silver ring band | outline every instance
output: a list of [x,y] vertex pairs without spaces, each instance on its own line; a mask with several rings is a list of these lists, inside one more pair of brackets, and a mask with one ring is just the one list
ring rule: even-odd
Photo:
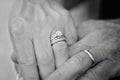
[[89,50],[84,50],[85,54],[86,52],[87,54],[90,58],[92,61],[93,66],[95,63],[95,59],[92,54]]
[[51,36],[50,41],[51,39],[51,45],[55,45],[54,44],[62,41],[66,41],[66,39],[62,32],[61,31],[57,31]]

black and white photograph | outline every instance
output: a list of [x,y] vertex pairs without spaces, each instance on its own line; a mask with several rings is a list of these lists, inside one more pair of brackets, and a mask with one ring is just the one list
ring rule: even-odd
[[0,80],[120,80],[120,10],[120,4],[119,0],[0,0]]

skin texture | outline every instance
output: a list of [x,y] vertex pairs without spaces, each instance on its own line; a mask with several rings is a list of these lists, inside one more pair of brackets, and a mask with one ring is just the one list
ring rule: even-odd
[[109,80],[109,79],[113,80],[117,80],[117,78],[112,79],[110,78],[118,76],[120,75],[119,71],[120,69],[119,56],[120,58],[119,49],[119,43],[120,45],[119,37],[120,33],[119,35],[120,26],[119,23],[120,20],[103,21],[101,21],[91,20],[91,21],[84,22],[79,28],[79,36],[81,39],[78,43],[74,44],[75,45],[71,47],[71,51],[70,52],[72,53],[71,56],[75,54],[80,51],[86,50],[87,49],[91,51],[96,59],[94,60],[99,61],[100,59],[100,58],[104,60],[101,61],[93,67],[87,71],[81,76],[80,76],[78,80]]
[[[119,76],[120,63],[119,58],[119,46],[120,48],[119,33],[120,31],[119,24],[114,24],[111,20],[111,23],[107,21],[93,21],[95,20],[85,22],[78,27],[79,42],[75,43],[77,39],[77,35],[75,30],[75,26],[71,16],[68,11],[67,11],[60,5],[55,2],[51,3],[45,2],[40,2],[41,3],[45,5],[33,5],[39,2],[29,1],[31,2],[18,1],[19,5],[16,4],[18,9],[14,10],[16,14],[13,15],[11,19],[10,26],[10,31],[12,42],[13,42],[14,52],[12,56],[13,61],[15,62],[17,66],[19,71],[18,72],[22,76],[24,80],[40,80],[41,77],[44,80],[69,80],[73,78],[77,75],[79,80],[106,80],[112,77]],[[61,30],[68,40],[68,42],[67,43],[63,41],[56,44],[51,47],[50,42],[50,35],[54,33],[57,30]],[[91,65],[91,60],[89,56],[85,53],[81,51],[88,49],[93,53],[97,64],[93,67],[91,69],[92,63]],[[28,5],[26,6],[23,5]]]
[[[90,21],[85,22],[78,27],[81,28],[85,27],[84,28],[81,32],[83,31],[83,34],[79,34],[79,35],[81,38],[81,40],[77,43],[70,47],[70,50],[72,50],[68,53],[71,53],[71,57],[61,66],[56,69],[50,76],[45,79],[46,80],[70,80],[76,77],[77,74],[78,76],[77,80],[108,80],[112,78],[116,77],[120,75],[120,61],[119,57],[120,57],[119,51],[120,43],[119,35],[120,25],[113,22],[118,22],[116,21],[96,21],[92,20]],[[89,56],[85,53],[81,51],[88,49],[92,52],[92,53],[95,59],[97,64],[92,67],[91,66],[91,60]],[[54,44],[60,47],[60,45],[58,45],[62,43],[57,42],[59,43]],[[88,26],[92,28],[88,29]],[[88,33],[84,33],[84,31],[86,32]],[[55,50],[54,46],[53,49]],[[95,27],[96,26],[98,27]],[[64,51],[64,48],[63,49]]]
[[[78,76],[77,80],[108,80],[112,78],[114,78],[113,80],[117,80],[113,77],[117,77],[120,76],[120,58],[119,60],[120,54],[119,55],[120,42],[119,35],[120,25],[115,22],[120,22],[118,21],[97,21],[92,20],[90,21],[85,22],[79,26],[79,29],[84,27],[85,28],[81,31],[79,31],[83,33],[84,34],[79,34],[79,36],[81,39],[79,42],[70,47],[70,52],[69,52],[71,56],[63,65],[57,68],[55,72],[54,72],[48,77],[44,80],[70,80],[76,77],[77,74]],[[91,60],[89,56],[85,53],[82,51],[87,49],[90,50],[92,53],[94,57],[97,64],[92,67],[91,66]],[[54,45],[58,45],[60,47],[59,42]],[[53,49],[55,50],[54,46]],[[90,29],[87,28],[90,27]]]
[[[13,10],[13,14],[10,21],[10,31],[11,39],[13,44],[14,52],[12,56],[13,61],[17,63],[16,64],[20,69],[19,73],[22,74],[24,80],[39,80],[40,78],[44,78],[47,76],[52,72],[55,70],[55,63],[53,54],[50,42],[50,36],[54,31],[59,30],[63,32],[68,40],[68,45],[72,45],[77,39],[77,35],[74,25],[75,27],[73,20],[72,22],[72,17],[70,17],[71,15],[58,4],[55,2],[48,3],[47,1],[42,4],[45,4],[41,6],[41,5],[34,3],[30,1],[24,0],[20,0],[22,1],[16,1],[15,6]],[[68,55],[66,55],[66,59],[65,60],[67,59]],[[64,62],[60,63],[61,64]],[[40,74],[39,72],[40,69]]]
[[[72,46],[70,48],[71,57],[61,66],[57,68],[55,72],[54,72],[48,77],[44,80],[71,80],[76,77],[77,74],[77,80],[108,80],[112,78],[115,78],[112,80],[116,80],[115,76],[116,77],[120,76],[120,58],[119,60],[120,54],[119,55],[120,42],[119,35],[120,25],[118,24],[113,23],[118,21],[96,21],[92,20],[90,21],[84,22],[84,23],[80,25],[80,27],[84,27],[84,29],[83,31],[82,29],[83,33],[86,28],[88,30],[84,32],[89,32],[81,35],[81,34],[78,36],[83,37],[80,41]],[[97,64],[92,67],[91,66],[91,60],[89,56],[85,53],[81,51],[88,49],[92,52],[92,53],[95,59]],[[58,45],[60,47],[59,42],[54,45]],[[92,28],[88,29],[88,26]],[[84,34],[84,38],[83,36]],[[95,27],[96,26],[98,27]],[[54,50],[54,47],[53,48]]]

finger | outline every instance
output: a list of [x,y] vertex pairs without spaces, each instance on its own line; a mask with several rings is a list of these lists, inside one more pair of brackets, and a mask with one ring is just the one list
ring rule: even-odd
[[[51,43],[53,48],[54,56],[55,54],[56,66],[57,68],[63,64],[68,58],[68,49],[67,44],[65,38],[65,37],[61,31],[56,31],[52,33],[51,38]],[[55,35],[61,37],[57,39],[58,38],[53,36]],[[59,34],[58,35],[58,33],[59,33]],[[59,35],[60,34],[62,35]],[[53,38],[53,39],[52,40],[52,38]]]
[[120,44],[118,44],[120,41],[118,38],[114,37],[114,38],[109,39],[111,40],[105,41],[97,46],[97,47],[90,49],[90,50],[96,59],[96,62],[98,62],[102,60],[107,59],[112,55],[114,55],[116,52],[116,50],[117,52],[120,46]]
[[[120,46],[118,43],[120,42],[120,40],[117,38],[111,38],[113,39],[108,39],[110,40],[105,41],[98,45],[92,48],[88,49],[92,54],[95,59],[96,64],[97,63],[102,60],[109,58],[109,56],[113,54],[117,51],[118,51],[118,49]],[[86,46],[86,48],[85,51],[87,48]],[[80,50],[80,49],[79,48],[79,50]],[[75,52],[75,54],[76,54],[76,53]]]
[[78,27],[78,31],[79,41],[71,46],[70,47],[70,51],[69,52],[70,56],[72,56],[76,54],[77,52],[82,51],[93,48],[103,42],[109,38],[109,31],[105,31],[105,29],[101,29],[101,26],[105,26],[103,24],[103,22],[91,20],[84,22]]
[[51,75],[46,79],[44,80],[70,80],[75,77],[78,73],[80,74],[84,73],[87,69],[89,69],[92,64],[90,59],[88,55],[86,53],[82,52],[79,53],[75,55],[66,62],[60,67]]
[[[75,55],[77,53],[85,50],[88,50],[95,47],[109,38],[107,37],[109,34],[107,36],[106,31],[102,30],[101,31],[96,31],[87,35],[84,38],[78,41],[77,43],[74,44],[74,45],[70,46],[70,49],[69,49],[70,51],[69,51],[70,56],[72,56]],[[104,34],[105,34],[105,35]],[[104,35],[104,36],[103,35]],[[99,36],[99,37],[98,37]]]
[[75,22],[71,19],[73,17],[69,17],[71,18],[68,20],[69,23],[66,25],[65,30],[65,37],[66,35],[68,45],[70,45],[70,46],[74,44],[74,42],[75,44],[78,39],[78,37],[77,33],[78,35],[76,27]]
[[[65,63],[64,64],[64,65],[59,68],[57,68],[59,69],[55,71],[52,75],[47,78],[47,80],[67,80],[71,79],[76,76],[79,72],[80,76],[82,74],[90,68],[92,64],[90,56],[88,56],[85,52],[81,52],[77,54],[72,57]],[[89,50],[92,51],[93,56],[96,62],[97,63],[103,60],[108,58],[108,54],[110,54],[112,52],[116,51],[116,50],[118,46],[114,45],[116,46],[112,46],[117,43],[114,43],[120,41],[117,39],[113,39],[107,42],[103,42],[105,43],[101,44],[95,48]]]
[[[16,52],[16,58],[18,62],[18,64],[21,70],[22,76],[23,74],[23,79],[26,80],[39,80],[39,78],[36,62],[35,57],[34,50],[31,40],[28,39],[26,35],[25,37],[25,35],[21,29],[21,26],[19,25],[14,25],[16,26],[11,28],[13,29],[10,30],[11,39],[13,44],[13,47]],[[15,27],[18,26],[17,28]]]
[[63,64],[68,58],[68,50],[66,42],[62,41],[63,42],[59,42],[53,45],[53,50],[55,55],[56,65],[57,68]]
[[95,59],[96,64],[97,63],[101,61],[102,60],[109,58],[109,56],[113,54],[117,51],[118,51],[118,49],[120,46],[118,43],[120,42],[119,38],[113,37],[115,38],[108,39],[110,40],[105,41],[93,48],[89,49],[89,50],[92,54]]
[[[48,26],[46,22],[45,25],[43,22],[41,26],[41,24],[40,24],[38,32],[35,31],[34,43],[36,55],[38,65],[41,77],[43,79],[49,75],[50,75],[50,73],[54,71],[55,67],[54,58],[52,51],[51,45],[50,42],[50,35],[51,27],[49,24]],[[47,19],[48,21],[48,16],[50,16],[45,13],[48,12],[46,13],[51,13],[46,11],[48,11],[49,10],[45,10],[45,6],[46,7],[49,5],[47,4],[41,7],[40,6],[40,5],[37,6],[36,19],[38,19],[39,22],[39,19],[41,23],[42,22],[47,21],[48,23]],[[38,17],[39,15],[40,17],[40,18]],[[50,8],[49,9],[50,11]],[[52,17],[51,18],[52,20]]]
[[37,36],[35,34],[36,37],[34,39],[34,43],[36,55],[38,65],[40,72],[40,74],[42,78],[43,79],[49,75],[55,70],[55,66],[54,57],[53,55],[51,46],[50,41],[50,34],[49,36],[50,32],[48,30],[50,29],[44,29],[46,30],[42,32],[44,33],[42,33]]
[[120,64],[119,61],[114,61],[114,62],[110,60],[106,60],[102,62],[97,65],[91,69],[86,72],[88,73],[85,73],[81,78],[80,76],[78,80],[108,80],[113,77],[119,76],[120,74],[119,75],[120,67],[119,68]]
[[[78,39],[77,30],[76,30],[76,25],[75,25],[75,22],[73,20],[72,16],[69,11],[65,10],[64,8],[58,5],[51,5],[54,6],[53,9],[56,11],[57,14],[59,14],[60,20],[58,20],[58,22],[57,22],[60,25],[60,27],[58,26],[58,27],[63,30],[67,39],[67,43],[68,43],[68,45],[71,45],[74,44],[77,40]],[[53,15],[56,14],[54,13]],[[60,20],[61,20],[61,21]]]

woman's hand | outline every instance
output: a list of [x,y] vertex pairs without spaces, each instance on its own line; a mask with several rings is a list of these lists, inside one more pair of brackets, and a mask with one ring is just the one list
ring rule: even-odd
[[[22,1],[18,1],[14,4],[16,4],[13,10],[13,15],[10,21],[11,21],[9,25],[10,25],[10,32],[12,43],[13,43],[14,53],[12,56],[13,61],[15,61],[17,67],[18,73],[20,73],[24,80],[39,80],[41,76],[42,80],[43,79],[51,74],[55,69],[56,64],[55,61],[51,46],[50,41],[50,37],[52,33],[53,32],[57,30],[63,32],[66,37],[68,41],[68,44],[65,46],[70,45],[71,45],[76,42],[77,38],[77,36],[74,23],[71,16],[68,11],[65,10],[61,5],[54,1],[48,2],[47,0],[43,3],[41,4],[35,3],[29,0],[20,0]],[[65,55],[64,59],[61,63],[61,60],[59,59],[55,60],[57,61],[57,66],[61,66],[68,57],[68,54],[63,53],[63,55]]]

